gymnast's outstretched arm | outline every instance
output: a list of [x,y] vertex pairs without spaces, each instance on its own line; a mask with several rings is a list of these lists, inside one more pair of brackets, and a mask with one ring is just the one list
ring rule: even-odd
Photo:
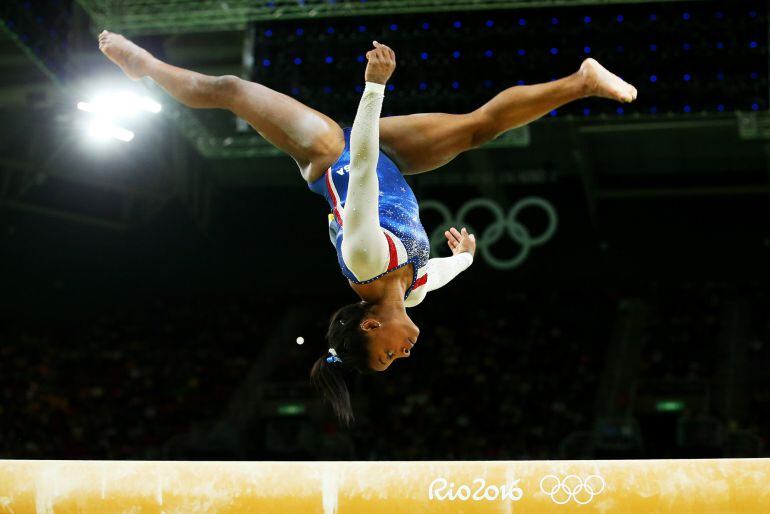
[[471,265],[473,261],[473,255],[469,252],[462,252],[451,257],[439,258],[433,258],[428,261],[427,268],[427,281],[426,286],[427,292],[433,291],[442,287],[452,280]]
[[348,190],[343,219],[343,224],[345,233],[342,245],[342,256],[347,266],[360,281],[375,277],[386,270],[389,256],[387,242],[380,226],[379,213],[379,181],[376,171],[379,154],[379,120],[384,96],[385,84],[395,68],[395,57],[392,50],[375,42],[375,49],[366,54],[369,61],[366,71],[366,84],[353,125],[350,138],[351,150],[351,163]]
[[422,302],[428,292],[441,288],[455,278],[472,264],[476,246],[475,236],[468,233],[464,226],[460,232],[454,227],[444,233],[449,247],[453,253],[452,257],[438,258],[433,258],[428,261],[426,274],[427,280],[423,289],[415,289],[416,294],[411,294],[404,304],[408,307],[414,307]]

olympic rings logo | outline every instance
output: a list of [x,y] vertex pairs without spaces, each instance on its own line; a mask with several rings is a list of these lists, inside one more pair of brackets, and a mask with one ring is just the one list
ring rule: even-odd
[[572,500],[581,505],[589,504],[595,496],[602,493],[606,485],[605,481],[601,476],[595,475],[591,475],[583,479],[576,475],[572,474],[567,476],[562,481],[554,475],[548,475],[542,478],[540,482],[540,490],[545,494],[551,498],[554,503],[561,505],[565,504]]
[[[521,199],[512,206],[507,215],[497,203],[489,199],[479,198],[468,201],[459,210],[455,218],[443,203],[433,200],[421,202],[420,211],[435,210],[444,219],[429,235],[432,252],[438,251],[444,244],[444,232],[453,226],[460,227],[465,226],[472,233],[473,229],[464,219],[472,210],[485,209],[492,213],[495,219],[477,238],[477,248],[488,264],[497,269],[510,270],[520,265],[527,257],[532,247],[543,245],[552,238],[558,226],[558,218],[556,210],[550,202],[543,198],[534,196]],[[533,237],[525,225],[519,222],[517,218],[520,212],[529,207],[538,207],[544,211],[548,219],[547,226],[541,235]],[[507,259],[499,258],[492,253],[490,247],[506,234],[522,247],[517,254]]]

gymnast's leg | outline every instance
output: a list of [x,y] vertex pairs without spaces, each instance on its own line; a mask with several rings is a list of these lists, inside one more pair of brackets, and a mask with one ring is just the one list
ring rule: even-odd
[[404,174],[414,174],[429,171],[447,163],[463,152],[477,147],[495,138],[506,131],[529,123],[543,116],[552,110],[575,100],[591,96],[607,98],[622,102],[632,102],[638,94],[635,88],[607,70],[593,59],[586,59],[576,73],[562,79],[542,84],[512,87],[503,91],[477,110],[467,114],[429,113],[383,118],[380,123],[380,136],[382,148],[397,163]]
[[195,108],[216,108],[227,109],[244,119],[268,141],[291,156],[297,163],[305,180],[311,182],[322,176],[329,166],[335,162],[344,149],[345,144],[342,130],[333,120],[293,99],[259,84],[243,80],[234,76],[208,76],[167,64],[157,59],[148,52],[120,35],[104,31],[98,36],[101,51],[135,81],[147,75],[184,105]]

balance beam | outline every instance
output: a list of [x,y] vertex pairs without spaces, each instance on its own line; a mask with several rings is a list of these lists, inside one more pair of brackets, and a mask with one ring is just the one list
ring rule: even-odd
[[722,459],[716,460],[541,461],[295,462],[138,462],[80,461],[0,461],[0,512],[17,514],[112,513],[145,513],[186,514],[208,513],[355,514],[475,513],[534,514],[600,513],[635,514],[767,514],[770,510],[770,459]]

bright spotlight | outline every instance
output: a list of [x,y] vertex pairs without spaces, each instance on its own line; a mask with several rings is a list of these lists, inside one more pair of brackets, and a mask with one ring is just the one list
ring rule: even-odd
[[109,132],[110,136],[114,137],[114,138],[124,142],[129,142],[133,140],[135,136],[134,132],[120,127],[114,126],[109,126]]
[[77,107],[78,109],[83,111],[92,113],[96,111],[93,105],[89,103],[80,101],[82,102],[78,102]]
[[108,95],[101,95],[94,98],[89,102],[82,101],[77,103],[77,108],[86,112],[109,116],[131,116],[141,111],[157,114],[162,110],[161,104],[147,96],[139,96],[129,92],[123,92],[118,94]]
[[98,140],[104,140],[112,138],[125,142],[129,142],[133,140],[135,136],[133,132],[124,128],[113,125],[109,120],[101,119],[96,119],[89,123],[88,128],[88,132],[91,137]]
[[90,137],[95,140],[106,140],[109,136],[106,131],[107,123],[100,120],[94,120],[88,124],[87,128],[87,132]]
[[106,94],[95,96],[86,101],[79,101],[76,109],[88,113],[87,133],[95,140],[115,139],[125,142],[131,142],[135,136],[134,132],[120,126],[123,122],[144,112],[154,114],[159,113],[162,109],[161,104],[148,96],[138,95],[128,91]]

